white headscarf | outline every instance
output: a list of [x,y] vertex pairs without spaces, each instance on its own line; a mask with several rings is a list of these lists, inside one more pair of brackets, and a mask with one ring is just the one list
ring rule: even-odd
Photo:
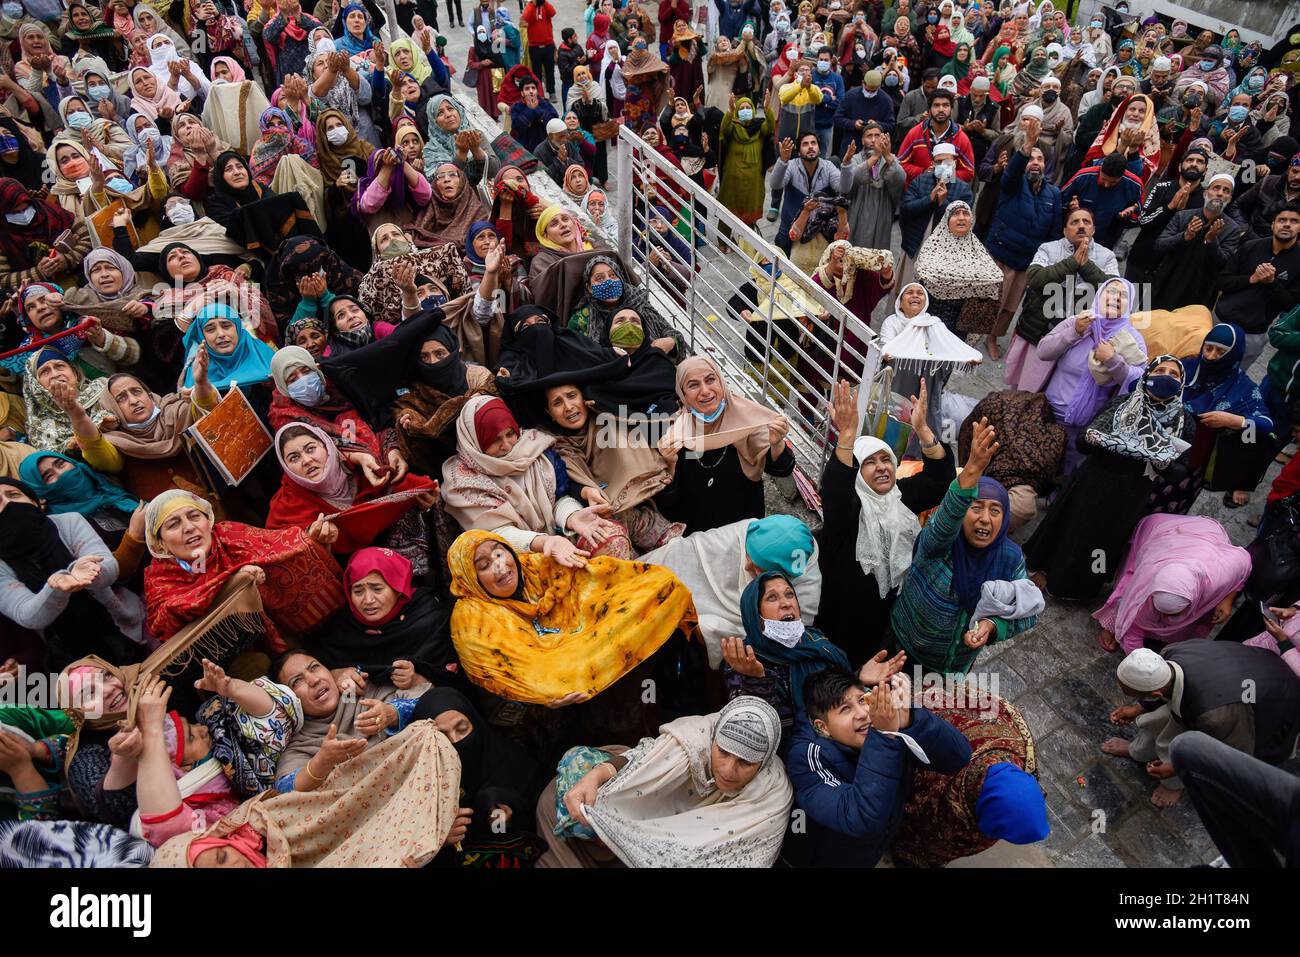
[[896,471],[898,464],[895,454],[885,442],[873,436],[861,436],[854,441],[853,452],[855,473],[854,486],[861,505],[856,543],[856,556],[864,573],[875,578],[881,599],[900,585],[912,562],[913,547],[920,530],[916,515],[903,503],[901,493],[896,481],[889,491],[883,495],[876,492],[866,483],[861,474],[861,464],[865,459],[882,451],[888,452]]
[[[939,318],[928,313],[929,296],[921,282],[911,282],[903,286],[896,297],[894,313],[885,319],[881,329],[882,354],[889,358],[893,367],[926,375],[946,367],[959,369],[981,360],[982,354],[969,346],[959,337],[950,332]],[[926,302],[916,316],[908,318],[902,313],[901,302],[903,295],[910,286],[918,286],[926,296]]]

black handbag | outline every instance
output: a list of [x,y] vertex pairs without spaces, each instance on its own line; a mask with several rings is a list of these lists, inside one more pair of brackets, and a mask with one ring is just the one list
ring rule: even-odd
[[1300,579],[1300,493],[1296,493],[1271,506],[1278,513],[1275,522],[1266,537],[1258,538],[1247,546],[1252,560],[1252,572],[1246,586],[1249,595],[1262,599],[1282,592]]

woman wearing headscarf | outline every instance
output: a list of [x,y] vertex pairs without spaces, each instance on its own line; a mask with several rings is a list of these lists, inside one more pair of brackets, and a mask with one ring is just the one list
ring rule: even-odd
[[[50,194],[66,210],[78,216],[88,216],[119,199],[134,216],[144,220],[136,226],[140,240],[145,241],[153,238],[159,230],[156,214],[162,199],[168,191],[167,179],[161,167],[149,166],[146,184],[136,187],[123,174],[120,166],[98,150],[89,150],[66,130],[55,135],[47,155],[49,166],[55,178]],[[81,191],[86,178],[90,180],[89,190]]]
[[0,178],[12,178],[31,190],[39,189],[42,184],[45,162],[45,156],[33,148],[32,140],[33,136],[39,146],[40,139],[31,128],[20,122],[18,118],[0,113]]
[[123,49],[114,27],[101,19],[98,8],[79,2],[71,2],[66,6],[64,38],[75,42],[77,49],[75,56],[80,58],[90,55],[107,56],[120,64],[123,58],[122,53]]
[[526,260],[537,253],[541,247],[535,235],[535,221],[545,208],[542,200],[532,191],[526,176],[519,167],[507,164],[500,168],[494,177],[491,189],[492,205],[490,220],[494,225],[499,236],[510,253]]
[[568,257],[593,249],[592,244],[587,238],[585,231],[577,219],[559,206],[547,206],[538,217],[534,229],[537,241],[542,248],[532,257],[529,268],[529,279],[537,302],[548,306],[564,304],[552,301],[549,289],[552,274],[561,272],[554,268]]
[[150,41],[154,36],[160,35],[171,41],[174,54],[184,50],[185,58],[192,59],[189,42],[167,23],[157,10],[146,3],[137,3],[131,12],[133,21],[139,33]]
[[372,17],[362,3],[350,2],[340,8],[333,26],[332,34],[336,41],[336,46],[351,57],[362,56],[372,49],[379,38],[372,30]]
[[693,531],[711,529],[745,518],[762,518],[765,514],[762,477],[765,473],[779,477],[791,474],[795,459],[786,441],[790,423],[782,416],[729,388],[720,368],[710,357],[694,356],[683,360],[677,367],[676,386],[683,407],[659,443],[661,453],[676,467],[672,486],[659,499],[660,508],[669,519],[682,522]]
[[53,391],[55,387],[66,394],[65,402],[74,403],[85,411],[96,426],[100,425],[107,413],[100,403],[108,381],[102,378],[91,379],[58,348],[45,346],[28,356],[22,387],[27,423],[27,441],[33,448],[60,451],[67,449],[74,436],[73,422]]
[[[1038,585],[1057,598],[1084,601],[1094,598],[1119,565],[1120,558],[1137,523],[1152,510],[1152,493],[1159,483],[1178,484],[1188,477],[1188,450],[1196,425],[1182,407],[1184,365],[1170,355],[1153,357],[1130,394],[1116,396],[1094,418],[1079,439],[1084,448],[1084,458],[1054,498],[1044,518],[1025,545],[1025,561]],[[1104,511],[1107,521],[1099,522],[1096,516]]]
[[650,303],[646,290],[639,284],[633,284],[620,263],[610,256],[596,255],[588,259],[583,274],[583,285],[586,292],[569,319],[568,328],[583,333],[601,345],[611,346],[612,321],[620,311],[631,310],[637,313],[644,336],[677,362],[686,356],[688,348],[685,338],[662,317]]
[[[278,324],[267,297],[254,291],[254,285],[249,282],[249,268],[243,264],[234,267],[218,261],[222,256],[201,254],[194,245],[181,241],[167,242],[158,252],[149,254],[150,263],[142,263],[138,256],[131,260],[138,269],[156,265],[159,274],[172,281],[165,293],[155,299],[153,306],[155,318],[171,319],[174,327],[182,334],[188,327],[192,318],[212,297],[208,293],[223,290],[223,299],[238,303],[245,328],[266,343],[279,342]],[[166,361],[171,361],[178,367],[183,355],[172,355],[171,343],[165,340],[159,343],[158,326],[155,322],[154,350]],[[115,234],[115,249],[124,255],[130,248],[129,242],[119,242]]]
[[66,135],[70,138],[75,136],[84,147],[93,152],[100,152],[109,162],[120,166],[132,149],[132,142],[124,131],[125,119],[115,122],[92,113],[88,101],[79,95],[73,94],[62,99],[58,105],[58,111],[64,122]]
[[[571,496],[567,471],[560,456],[553,450],[554,438],[534,429],[521,429],[503,401],[489,396],[481,395],[473,397],[462,407],[457,424],[457,456],[444,464],[442,499],[447,512],[464,528],[490,531],[522,551],[544,547],[558,559],[583,564],[587,555],[600,554],[631,558],[632,552],[625,527],[600,515],[609,513],[608,507],[584,506]],[[573,531],[577,542],[550,532],[557,528]]]
[[87,465],[56,452],[42,451],[25,459],[19,469],[20,480],[41,494],[49,514],[78,513],[88,521],[104,541],[114,547],[118,544],[133,512],[140,501]]
[[[844,306],[846,310],[868,327],[877,304],[893,286],[894,272],[892,255],[886,251],[869,249],[852,245],[848,240],[835,240],[828,245],[812,277],[814,284],[825,290]],[[843,345],[839,356],[842,365],[861,374],[863,357],[867,355],[868,347],[847,326],[843,331]],[[828,341],[831,333],[816,326],[813,333],[834,353],[834,345]],[[833,362],[829,355],[818,358],[824,372],[831,372],[825,367]]]
[[17,292],[15,302],[19,330],[24,337],[5,359],[0,360],[0,366],[17,376],[21,376],[33,355],[43,349],[52,349],[72,367],[93,379],[117,371],[117,363],[132,364],[139,358],[139,349],[135,341],[108,331],[102,326],[86,325],[86,321],[73,309],[64,310],[63,291],[57,284],[46,282],[30,282]]
[[285,648],[285,637],[296,637],[313,630],[344,604],[340,570],[327,548],[297,528],[268,530],[233,522],[215,522],[211,504],[187,491],[179,489],[163,493],[151,501],[146,511],[145,526],[148,548],[154,559],[145,571],[145,597],[150,635],[163,643],[187,624],[206,615],[226,585],[237,575],[246,575],[256,586],[261,598],[260,624],[267,650],[280,654]]
[[981,475],[998,446],[991,428],[983,423],[975,429],[970,456],[916,541],[913,562],[889,617],[893,640],[907,652],[910,661],[930,672],[967,673],[984,645],[1027,631],[1037,623],[1037,615],[974,617],[988,582],[1014,582],[1027,578],[1021,549],[1007,538],[1010,515],[1008,495],[1000,483]]
[[1217,110],[1227,97],[1231,84],[1231,73],[1225,62],[1221,49],[1214,45],[1209,45],[1202,51],[1183,56],[1187,66],[1175,80],[1172,95],[1179,100],[1188,86],[1197,81],[1206,85],[1205,107],[1206,112]]
[[143,178],[149,169],[155,167],[166,170],[170,174],[172,165],[184,159],[184,152],[181,146],[172,136],[164,135],[153,120],[140,113],[127,118],[126,129],[134,148],[125,154],[123,171],[128,178]]
[[1141,153],[1143,164],[1143,184],[1149,182],[1161,165],[1161,146],[1155,106],[1150,97],[1139,93],[1127,97],[1118,106],[1105,126],[1093,141],[1084,158],[1085,165],[1113,152],[1122,151],[1129,159],[1136,153]]
[[21,24],[17,31],[17,44],[20,55],[12,64],[12,77],[25,91],[44,100],[43,108],[52,110],[62,97],[60,75],[67,76],[70,65],[68,58],[54,51],[51,45],[50,30],[42,23],[28,21]]
[[959,334],[990,334],[997,314],[1003,276],[1002,271],[973,232],[973,214],[968,203],[958,200],[947,204],[939,221],[918,250],[914,275],[924,286],[929,296],[929,311],[942,319],[949,330]]
[[776,129],[776,113],[766,107],[763,116],[756,116],[754,102],[746,97],[730,103],[722,121],[719,155],[723,157],[719,169],[719,186],[718,201],[751,227],[763,215],[765,190],[763,156],[763,145]]
[[477,190],[461,167],[454,162],[442,162],[437,165],[431,182],[432,192],[430,203],[417,216],[411,228],[418,245],[431,246],[451,244],[458,247],[463,246],[471,224],[487,217],[488,211],[480,198]]
[[41,509],[37,491],[16,479],[0,478],[0,511],[5,515],[0,525],[0,614],[22,627],[38,632],[45,649],[44,666],[55,671],[86,654],[102,654],[123,664],[144,658],[142,626],[145,611],[137,595],[115,586],[119,569],[112,553],[85,518],[74,511],[50,516]]
[[293,132],[292,120],[280,107],[271,107],[264,112],[259,120],[260,138],[253,146],[249,162],[255,181],[264,186],[271,186],[281,160],[286,156],[297,155],[314,168],[318,165],[313,144],[301,138]]
[[[1216,325],[1205,335],[1199,355],[1184,360],[1186,375],[1183,403],[1198,425],[1191,453],[1191,465],[1211,490],[1224,492],[1223,505],[1231,509],[1245,505],[1268,465],[1274,445],[1267,437],[1275,431],[1274,420],[1260,388],[1242,369],[1246,337],[1241,327],[1228,323]],[[1189,509],[1200,486],[1200,482],[1185,501]],[[1161,511],[1187,511],[1162,507]]]
[[468,55],[466,70],[466,77],[472,72],[476,77],[475,85],[479,105],[488,115],[495,118],[497,114],[497,96],[504,82],[505,62],[501,53],[496,50],[486,27],[480,24],[475,30]]
[[[596,753],[605,759],[561,794],[546,790],[539,801],[539,819],[551,848],[537,866],[571,867],[608,866],[611,851],[626,866],[727,867],[771,867],[778,857],[794,793],[777,754],[781,736],[780,716],[766,701],[748,695],[732,699],[715,715],[679,718],[661,727],[659,738],[647,738],[624,754]],[[592,830],[595,840],[566,832],[555,837],[547,827],[558,801],[562,801],[568,817]]]
[[337,110],[345,115],[350,123],[369,138],[377,136],[368,108],[372,101],[371,83],[363,72],[359,71],[345,52],[336,50],[326,28],[322,27],[313,32],[314,51],[306,57],[305,75],[309,82],[309,96],[308,113],[328,108]]
[[[212,303],[201,308],[187,329],[184,338],[187,358],[201,348],[208,354],[208,377],[213,387],[225,391],[235,382],[245,393],[258,386],[265,386],[271,379],[270,360],[275,350],[246,330],[238,312],[225,303]],[[182,388],[194,385],[194,365],[187,361],[179,383]]]
[[428,140],[423,149],[423,169],[427,177],[432,178],[440,164],[454,163],[457,156],[457,135],[470,129],[468,117],[451,95],[439,94],[430,98],[427,106],[428,120]]
[[1061,321],[1036,346],[1038,358],[1056,363],[1045,390],[1057,419],[1067,430],[1069,436],[1063,469],[1068,474],[1078,464],[1080,454],[1074,441],[1109,399],[1143,373],[1148,362],[1145,341],[1130,320],[1137,293],[1134,286],[1121,278],[1111,278],[1097,288],[1091,309]]
[[[342,556],[350,554],[382,538],[383,544],[413,561],[421,573],[427,570],[427,535],[413,539],[398,524],[412,507],[424,512],[436,503],[436,485],[427,478],[404,471],[381,474],[379,463],[367,452],[341,452],[330,435],[312,425],[294,422],[279,428],[272,442],[283,472],[280,489],[272,496],[266,528],[300,527]],[[313,531],[327,522],[331,530],[315,537]]]
[[[360,280],[356,298],[376,321],[397,325],[410,318],[426,306],[413,299],[408,300],[415,292],[409,287],[404,288],[398,283],[399,273],[415,270],[411,280],[419,285],[433,285],[435,297],[443,297],[442,302],[458,297],[465,291],[467,275],[461,259],[459,246],[445,243],[418,249],[400,228],[390,223],[378,227],[373,236],[374,257],[371,267]],[[474,190],[464,187],[472,195]],[[467,234],[470,220],[465,226]]]
[[143,67],[137,67],[130,70],[128,76],[129,88],[132,94],[131,106],[134,111],[153,119],[160,117],[170,120],[174,114],[185,108],[185,102],[177,91],[158,79],[151,71]]
[[1131,652],[1150,641],[1168,644],[1189,639],[1206,638],[1214,626],[1226,620],[1252,569],[1248,550],[1234,546],[1223,527],[1212,518],[1200,516],[1150,515],[1141,521],[1133,534],[1131,545],[1108,601],[1092,616],[1102,628],[1097,640],[1104,650]]
[[344,452],[365,452],[377,459],[382,457],[380,442],[359,412],[326,376],[310,353],[298,345],[287,345],[277,351],[271,360],[271,373],[276,387],[269,413],[270,426],[278,431],[293,423],[311,425],[326,434]]
[[394,223],[400,226],[408,225],[426,210],[432,197],[432,186],[423,171],[424,138],[414,120],[408,117],[400,117],[395,124],[393,149],[375,149],[369,156],[365,171],[361,174],[352,202],[352,210],[374,236],[384,223]]
[[318,115],[316,123],[321,134],[317,150],[317,159],[325,187],[326,239],[349,262],[361,268],[368,268],[370,263],[370,246],[361,230],[357,229],[358,221],[352,209],[362,175],[367,171],[369,158],[376,150],[370,143],[360,138],[346,116],[337,109],[325,109]]
[[291,315],[300,298],[299,280],[320,273],[324,274],[328,291],[335,296],[346,295],[355,297],[360,290],[362,274],[342,260],[338,254],[319,238],[300,236],[285,240],[277,249],[267,268],[265,287],[266,294],[277,317]]
[[[71,280],[85,255],[90,251],[90,237],[84,220],[51,199],[33,197],[28,187],[16,179],[0,177],[0,213],[4,218],[4,228],[0,230],[0,288],[19,290],[29,283],[48,279],[61,284]],[[55,241],[70,230],[70,235],[61,247],[56,247]]]

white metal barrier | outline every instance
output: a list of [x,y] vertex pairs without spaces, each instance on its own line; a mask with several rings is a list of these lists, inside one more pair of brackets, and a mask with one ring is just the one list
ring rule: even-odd
[[[711,356],[725,373],[729,387],[782,412],[791,422],[790,439],[801,467],[816,481],[832,450],[828,406],[831,384],[841,379],[869,382],[879,365],[880,355],[875,333],[773,246],[624,126],[617,141],[616,192],[620,251],[636,268],[656,308],[685,334],[693,351]],[[679,234],[688,250],[648,234],[669,225],[653,207],[658,199],[690,223]],[[779,278],[775,285],[766,270],[774,269]]]

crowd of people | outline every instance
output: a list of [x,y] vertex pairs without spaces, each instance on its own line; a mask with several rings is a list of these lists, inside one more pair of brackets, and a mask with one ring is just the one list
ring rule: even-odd
[[[1109,717],[1138,729],[1101,750],[1145,765],[1157,808],[1189,796],[1230,865],[1300,861],[1292,820],[1300,781],[1282,770],[1300,731],[1300,463],[1286,452],[1300,428],[1300,156],[1288,119],[1300,104],[1300,53],[1131,13],[1125,0],[1083,18],[1042,3],[883,0],[590,0],[583,23],[560,27],[551,1],[446,3],[447,22],[471,35],[464,64],[449,57],[436,1],[258,0],[5,0],[0,24],[0,773],[0,866],[353,867],[940,866],[995,845],[1041,843],[1051,830],[1029,723],[975,678],[989,644],[1058,640],[1037,625],[1048,600],[1088,603],[1129,705]],[[781,249],[789,263],[759,260],[723,316],[744,344],[740,365],[774,354],[794,368],[808,404],[827,411],[822,475],[802,478],[821,525],[767,510],[800,469],[787,416],[696,340],[682,293],[722,232],[686,179]],[[611,159],[622,128],[682,175],[637,183],[653,203],[620,223]],[[1207,489],[1229,509],[1252,505],[1275,459],[1282,462],[1248,548],[1192,506]],[[872,332],[882,371],[860,385],[868,343],[800,291],[815,284]],[[1005,388],[968,400],[953,379],[986,362],[1005,362]],[[798,321],[770,319],[777,297]],[[47,701],[21,701],[46,677]]]

